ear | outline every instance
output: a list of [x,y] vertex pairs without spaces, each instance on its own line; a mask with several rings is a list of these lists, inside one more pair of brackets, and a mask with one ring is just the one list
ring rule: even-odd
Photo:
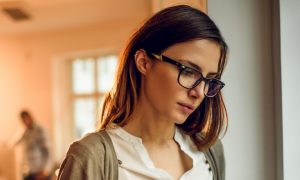
[[136,57],[134,57],[135,59],[135,63],[137,68],[141,73],[145,75],[150,71],[152,63],[151,59],[147,56],[145,50],[141,49],[137,51],[136,52],[134,56]]

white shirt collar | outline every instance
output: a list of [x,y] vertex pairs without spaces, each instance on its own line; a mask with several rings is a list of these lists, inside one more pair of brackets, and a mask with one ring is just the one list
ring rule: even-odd
[[[177,126],[175,126],[175,130],[174,139],[179,145],[182,151],[183,151],[189,156],[193,159],[193,166],[194,166],[198,163],[196,157],[194,157],[194,153],[192,153],[199,150],[197,148],[191,139],[189,135],[184,134]],[[118,126],[112,130],[118,135],[118,136],[126,141],[133,143],[143,144],[142,143],[142,139],[138,137],[132,135],[126,131],[122,128]]]

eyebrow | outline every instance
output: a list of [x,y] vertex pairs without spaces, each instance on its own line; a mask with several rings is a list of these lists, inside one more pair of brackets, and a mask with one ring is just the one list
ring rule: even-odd
[[[202,71],[201,67],[194,63],[188,60],[180,59],[179,60],[179,61],[183,61],[188,63],[188,64],[194,68],[195,68],[201,72]],[[216,75],[219,73],[215,72],[211,72],[206,75]]]

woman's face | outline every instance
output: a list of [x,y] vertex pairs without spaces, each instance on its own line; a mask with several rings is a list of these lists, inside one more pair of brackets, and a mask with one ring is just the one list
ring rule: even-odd
[[[145,76],[145,95],[150,104],[151,109],[155,112],[158,117],[165,120],[171,121],[178,124],[184,123],[188,116],[198,107],[205,97],[204,92],[204,88],[205,82],[203,81],[193,89],[187,89],[178,84],[178,76],[180,67],[174,65],[160,60],[152,60],[152,64],[150,72]],[[204,77],[214,77],[217,72],[220,54],[220,48],[216,43],[210,40],[201,39],[203,40],[194,40],[173,45],[164,50],[161,54],[180,63],[197,69],[202,73]]]

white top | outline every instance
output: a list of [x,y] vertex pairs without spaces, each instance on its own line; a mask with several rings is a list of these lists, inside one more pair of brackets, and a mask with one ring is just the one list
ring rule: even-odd
[[[175,180],[172,176],[164,170],[155,167],[148,154],[146,149],[142,143],[142,139],[134,136],[130,134],[120,127],[115,128],[106,130],[111,139],[115,149],[118,160],[122,162],[118,168],[119,180]],[[181,150],[185,152],[189,156],[193,159],[193,168],[183,174],[179,180],[212,180],[213,178],[212,171],[209,171],[209,164],[205,163],[206,159],[203,153],[199,151],[189,136],[182,133],[180,129],[176,127],[175,132],[174,139],[180,146]]]

